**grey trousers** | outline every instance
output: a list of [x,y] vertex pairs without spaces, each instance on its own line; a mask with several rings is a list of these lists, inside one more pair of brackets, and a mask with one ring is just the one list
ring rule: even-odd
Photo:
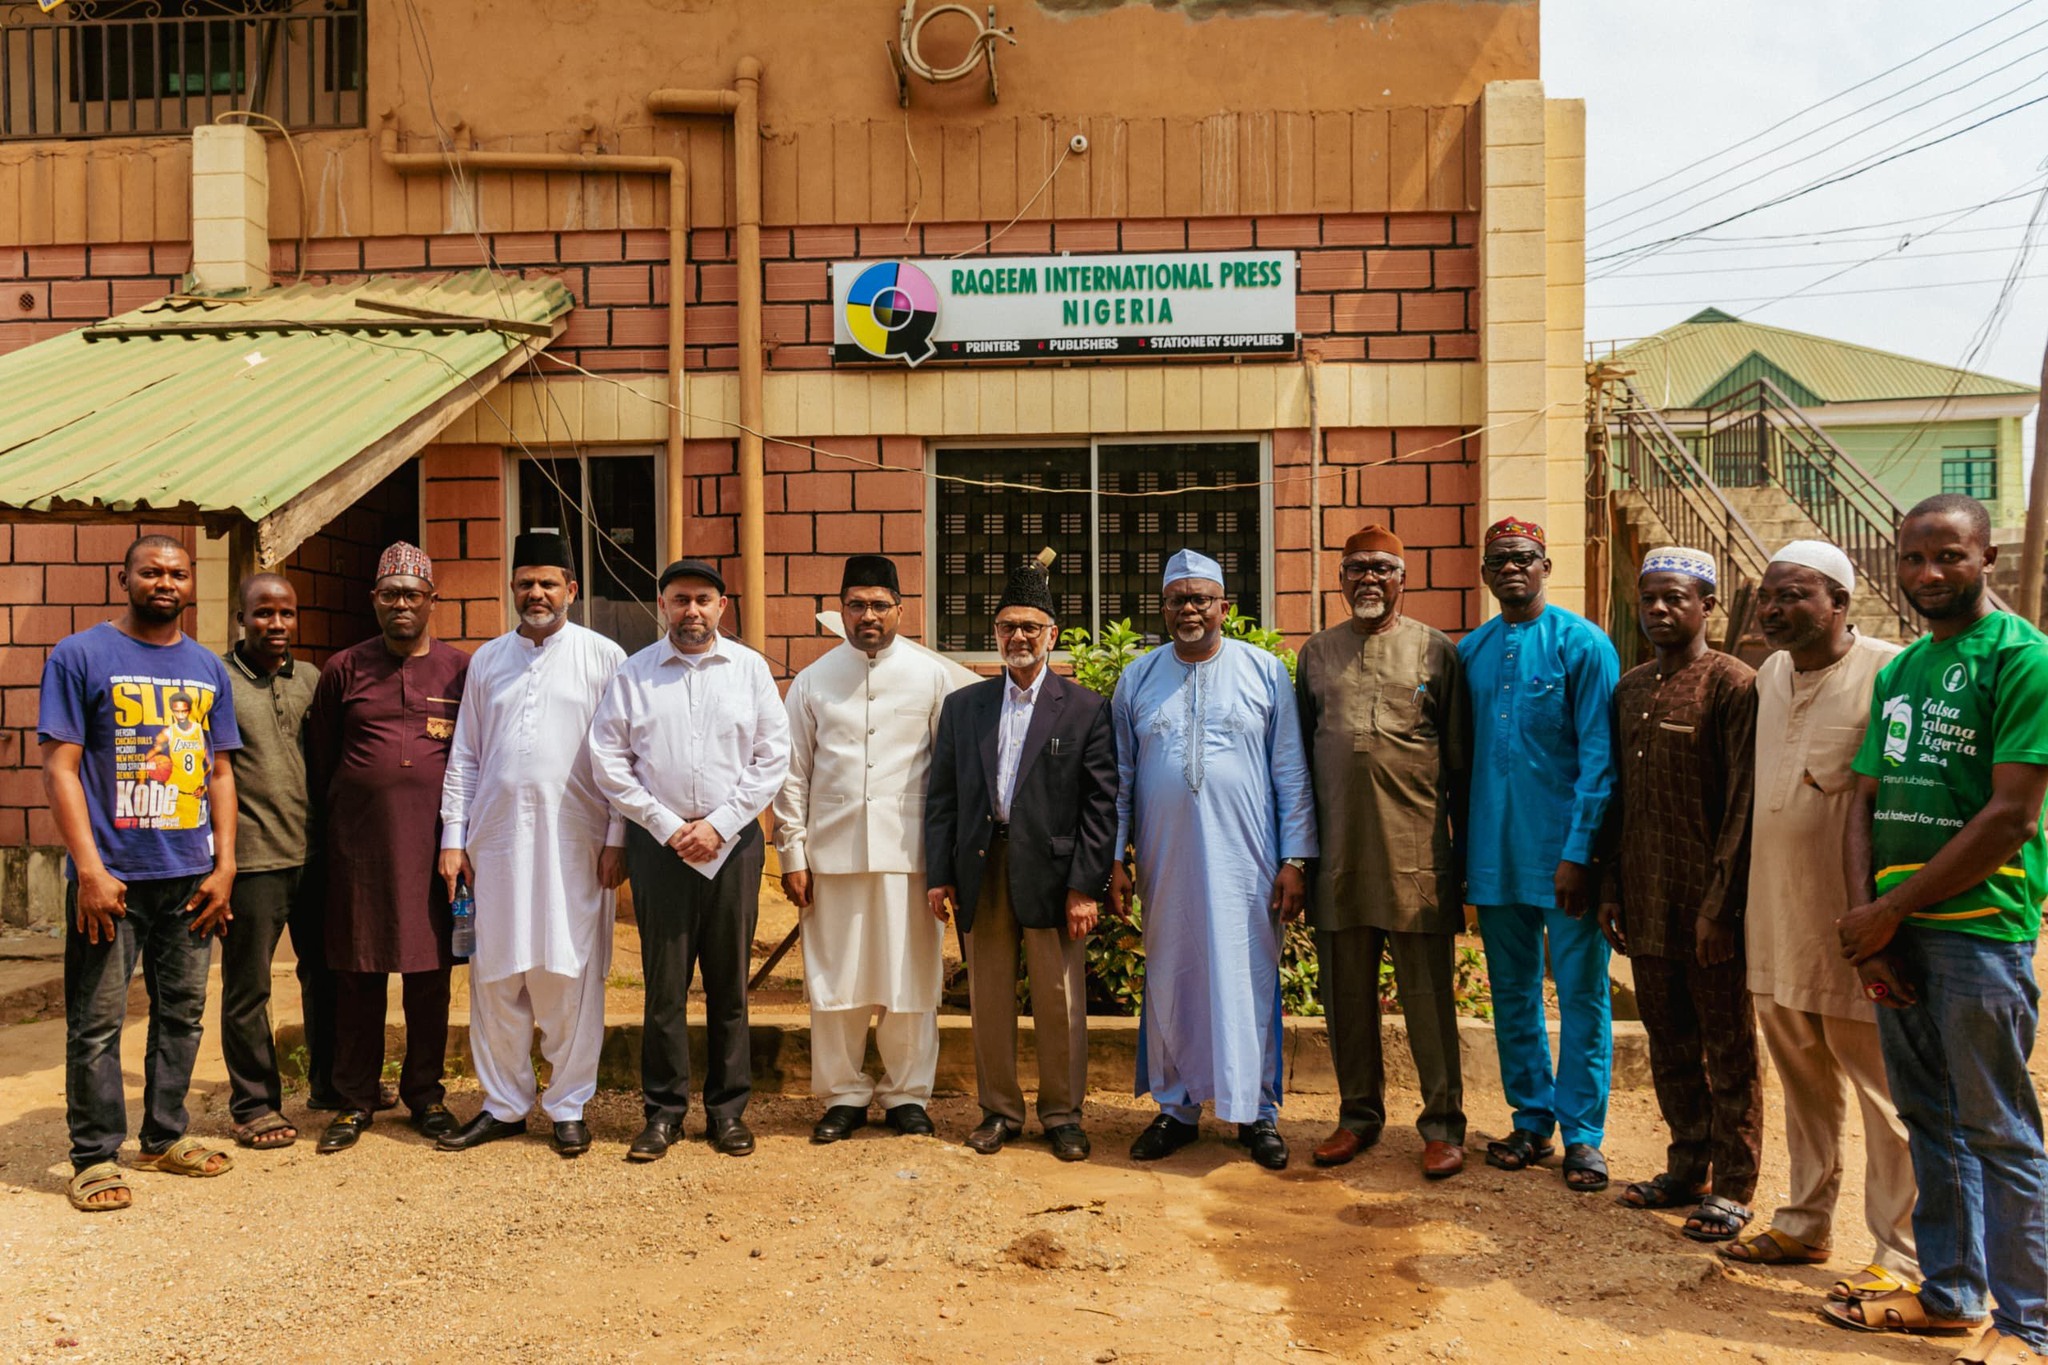
[[1378,968],[1384,951],[1390,946],[1398,991],[1423,1097],[1423,1109],[1417,1127],[1423,1138],[1463,1145],[1467,1122],[1462,1106],[1461,1064],[1454,999],[1455,935],[1400,932],[1365,927],[1316,933],[1320,990],[1341,1096],[1339,1125],[1375,1139],[1385,1124],[1384,1069]]
[[1087,1082],[1085,953],[1083,941],[1068,938],[1063,928],[1023,928],[1014,917],[1007,883],[1008,841],[997,838],[990,847],[971,933],[964,934],[963,953],[969,972],[973,1038],[979,1100],[986,1114],[999,1116],[1021,1127],[1026,1113],[1017,1067],[1018,1019],[1017,992],[1020,938],[1029,977],[1038,1077],[1037,1109],[1042,1129],[1080,1123]]

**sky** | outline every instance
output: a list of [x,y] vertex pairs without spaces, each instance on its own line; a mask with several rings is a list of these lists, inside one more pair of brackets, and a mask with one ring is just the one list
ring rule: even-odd
[[[1962,0],[1938,6],[1895,0],[1819,3],[1808,0],[1543,0],[1542,68],[1547,95],[1587,102],[1588,342],[1647,336],[1710,305],[1755,321],[1828,336],[2032,384],[2039,378],[2048,320],[2048,0]],[[1988,335],[1985,326],[2015,265],[2020,276],[2000,328]],[[1806,188],[1902,152],[1909,153],[1829,186]],[[2035,213],[2034,251],[2021,258]],[[1908,149],[1956,133],[1925,151]]]

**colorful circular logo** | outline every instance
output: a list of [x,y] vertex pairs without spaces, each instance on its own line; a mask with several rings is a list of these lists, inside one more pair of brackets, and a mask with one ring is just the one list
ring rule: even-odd
[[854,281],[845,308],[845,318],[852,340],[866,353],[880,359],[901,359],[913,367],[936,350],[930,338],[938,319],[939,295],[933,282],[919,267],[903,262],[883,262],[867,268]]

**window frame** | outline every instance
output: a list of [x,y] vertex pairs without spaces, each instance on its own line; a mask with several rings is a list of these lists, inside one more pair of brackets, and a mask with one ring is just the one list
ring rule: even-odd
[[[1256,444],[1259,487],[1257,527],[1261,592],[1255,615],[1262,628],[1272,625],[1274,616],[1275,512],[1272,435],[1270,431],[1200,432],[1124,432],[1111,434],[1038,436],[1024,434],[964,439],[926,438],[924,519],[925,593],[924,633],[919,641],[937,651],[936,641],[941,638],[936,570],[939,562],[939,452],[1063,448],[1089,451],[1089,556],[1094,568],[1093,621],[1061,621],[1061,631],[1082,624],[1098,639],[1102,630],[1100,585],[1102,545],[1100,484],[1103,448],[1130,445]],[[941,653],[965,666],[1000,664],[1000,656],[992,649]],[[1054,660],[1067,659],[1066,651],[1055,650]]]
[[[511,611],[509,579],[514,542],[521,531],[520,465],[525,461],[572,460],[578,462],[583,536],[575,549],[585,573],[593,562],[595,541],[594,519],[589,511],[591,460],[638,457],[652,461],[654,472],[654,575],[665,565],[662,548],[667,544],[666,462],[661,445],[633,443],[596,445],[570,443],[561,445],[539,444],[505,449],[502,479],[502,560],[508,581],[500,586],[501,597],[507,606],[507,630],[518,624]],[[588,585],[579,578],[579,599],[570,609],[570,622],[590,629]],[[636,600],[654,616],[657,637],[663,632],[652,578],[645,596]],[[729,624],[736,613],[737,605],[728,615]]]
[[[1996,446],[1969,446],[1965,447],[1943,447],[1939,472],[1942,494],[1960,493],[1983,502],[1995,502],[1999,495],[1999,452]],[[1969,474],[1978,467],[1988,471],[1984,493],[1976,492]],[[1949,476],[1952,466],[1964,473],[1963,487],[1951,489]]]

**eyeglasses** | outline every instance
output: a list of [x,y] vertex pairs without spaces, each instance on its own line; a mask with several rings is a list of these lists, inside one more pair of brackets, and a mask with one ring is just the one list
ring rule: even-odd
[[389,607],[396,606],[417,607],[427,602],[428,594],[417,590],[380,589],[375,592],[375,600],[381,605]]
[[1525,569],[1537,563],[1545,556],[1539,551],[1518,551],[1500,554],[1488,554],[1482,560],[1483,570],[1489,574],[1496,574],[1509,567]]
[[994,630],[997,635],[1020,637],[1027,639],[1036,639],[1051,628],[1049,624],[1032,622],[1009,622],[999,621],[994,624]]
[[856,617],[872,616],[880,617],[897,608],[897,603],[882,601],[860,601],[848,600],[842,602],[842,609],[845,615]]
[[1380,580],[1390,580],[1403,572],[1403,565],[1397,563],[1377,562],[1345,562],[1340,567],[1340,575],[1344,580],[1353,581],[1369,578]]
[[1176,595],[1165,596],[1164,603],[1166,610],[1176,614],[1187,609],[1192,609],[1199,613],[1205,613],[1223,600],[1220,596],[1202,594],[1192,595]]

